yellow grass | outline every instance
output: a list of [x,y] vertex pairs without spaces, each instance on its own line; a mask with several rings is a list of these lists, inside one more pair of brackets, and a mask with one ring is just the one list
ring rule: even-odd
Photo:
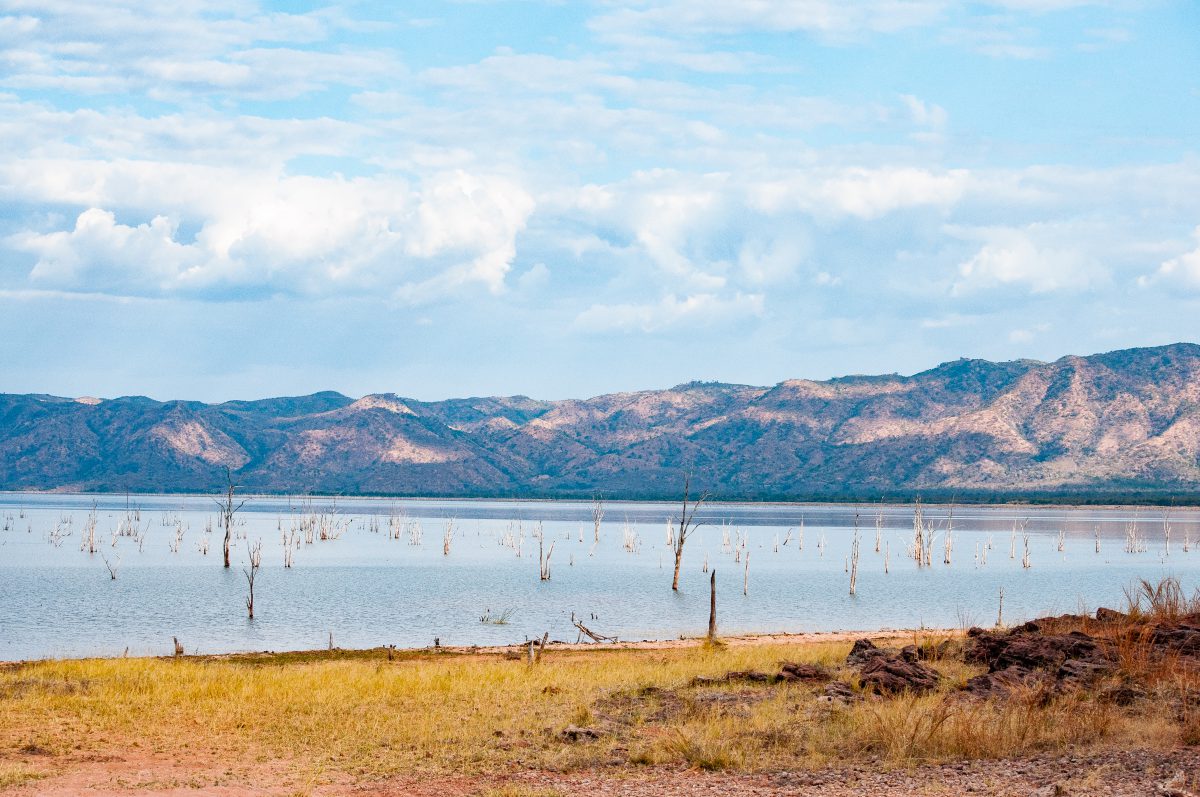
[[[534,667],[496,654],[408,654],[389,661],[386,650],[213,658],[92,660],[33,663],[0,668],[0,762],[20,760],[20,750],[65,757],[140,753],[185,761],[197,751],[218,749],[231,761],[278,762],[311,778],[333,773],[354,780],[407,772],[499,772],[530,768],[564,769],[611,764],[680,764],[709,769],[762,770],[868,758],[895,765],[969,757],[995,757],[1097,744],[1144,745],[1143,735],[1170,745],[1195,734],[1192,717],[1181,723],[1153,700],[1134,711],[1096,703],[1086,697],[1016,700],[1003,704],[967,702],[951,691],[978,670],[948,659],[936,664],[946,674],[944,693],[831,707],[819,700],[817,686],[740,684],[691,688],[691,678],[752,669],[775,672],[783,661],[812,661],[838,668],[849,648],[847,642],[694,647],[662,650],[550,651]],[[568,723],[600,729],[599,741],[566,742],[559,734]],[[12,785],[37,774],[14,764],[0,770],[0,785]],[[547,797],[546,793],[497,791],[495,797]]]
[[46,776],[46,773],[23,764],[6,764],[0,763],[0,789],[21,786],[30,783]]

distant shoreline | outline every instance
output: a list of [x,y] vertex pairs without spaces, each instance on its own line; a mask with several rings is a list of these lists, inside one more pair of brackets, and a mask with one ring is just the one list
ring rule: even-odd
[[[711,497],[706,505],[775,506],[854,506],[895,507],[912,506],[918,498],[925,507],[972,506],[1015,507],[1027,506],[1072,509],[1114,509],[1143,507],[1200,508],[1200,493],[1192,493],[1137,496],[1097,493],[1093,495],[1019,495],[1010,497],[981,495],[952,495],[915,491],[908,499],[892,495],[868,497],[807,496],[796,498]],[[588,495],[442,495],[351,493],[239,492],[238,496],[250,499],[295,499],[377,501],[451,501],[477,503],[591,503],[595,497]],[[50,489],[0,489],[0,496],[24,495],[49,496],[187,498],[211,498],[224,491],[215,488],[210,492],[181,491],[177,492],[147,491],[81,491],[54,488]],[[604,495],[600,499],[607,504],[660,503],[677,503],[682,496],[656,497],[625,496],[619,497]]]

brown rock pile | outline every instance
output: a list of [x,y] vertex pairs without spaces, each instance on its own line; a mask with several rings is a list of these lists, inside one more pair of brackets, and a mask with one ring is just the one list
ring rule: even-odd
[[1005,632],[972,628],[967,632],[972,644],[963,656],[966,661],[988,665],[988,673],[969,679],[964,691],[981,696],[1005,695],[1018,687],[1041,688],[1058,691],[1094,685],[1102,677],[1112,674],[1117,668],[1111,654],[1098,640],[1080,631],[1058,634],[1045,633],[1039,622],[1030,622]]
[[787,682],[824,683],[833,679],[833,673],[820,665],[804,663],[784,663],[778,673],[769,673],[758,671],[730,671],[720,677],[698,676],[692,679],[691,686],[710,686],[726,683],[740,682],[749,683],[774,683]]
[[886,695],[892,695],[905,692],[926,693],[937,688],[940,678],[937,671],[920,662],[920,655],[917,646],[907,646],[898,652],[876,647],[869,639],[857,640],[847,658],[847,664],[859,668],[860,678],[859,687],[865,691]]
[[1183,656],[1200,658],[1200,616],[1195,615],[1170,623],[1159,623],[1149,630],[1150,641],[1155,647]]

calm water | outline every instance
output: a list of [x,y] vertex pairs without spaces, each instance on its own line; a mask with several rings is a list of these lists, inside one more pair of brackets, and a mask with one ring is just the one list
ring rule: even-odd
[[[708,566],[718,572],[719,623],[722,633],[937,627],[994,623],[1000,588],[1004,590],[1004,621],[1120,603],[1132,579],[1177,575],[1189,590],[1200,584],[1200,512],[1173,510],[1167,547],[1162,510],[960,507],[954,511],[952,564],[944,564],[945,507],[924,509],[936,535],[930,567],[921,568],[906,554],[913,537],[913,506],[708,505],[700,512],[704,523],[686,543],[680,593],[670,591],[672,561],[665,523],[680,508],[674,504],[607,502],[598,545],[594,543],[590,503],[251,498],[238,514],[232,568],[221,568],[221,537],[214,500],[201,497],[119,496],[40,495],[0,493],[0,660],[105,655],[170,654],[174,635],[192,652],[305,649],[335,644],[342,647],[451,645],[513,643],[549,632],[552,639],[576,641],[572,612],[597,632],[627,640],[703,634],[708,612]],[[262,540],[254,621],[246,618],[244,569],[250,544]],[[857,512],[861,543],[857,596],[850,596],[847,566]],[[539,581],[538,528],[553,546],[550,581]],[[94,510],[98,553],[80,549]],[[1025,522],[1031,567],[1023,568],[1024,536],[1011,530]],[[1124,550],[1132,523],[1145,550]],[[480,622],[488,612],[510,615],[504,626]],[[449,555],[443,553],[447,522],[452,524]],[[875,553],[876,524],[880,526],[881,552]],[[742,595],[748,554],[748,595]],[[308,543],[305,520],[316,526]]]

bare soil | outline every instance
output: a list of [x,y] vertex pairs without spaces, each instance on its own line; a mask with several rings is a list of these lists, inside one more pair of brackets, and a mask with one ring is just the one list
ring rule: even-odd
[[756,797],[768,795],[803,795],[807,797],[848,797],[852,795],[911,795],[925,797],[963,797],[970,795],[1005,797],[1187,797],[1200,794],[1200,749],[1184,748],[1172,751],[1110,751],[1080,755],[1069,754],[1014,760],[964,762],[895,770],[882,769],[872,762],[800,772],[734,774],[645,767],[611,767],[570,772],[518,771],[482,776],[402,776],[371,783],[328,782],[305,783],[272,762],[221,762],[215,753],[199,753],[194,759],[180,762],[137,756],[98,760],[88,758],[47,760],[35,754],[5,759],[10,764],[20,761],[46,774],[45,778],[0,791],[4,795],[43,795],[47,797],[193,797],[200,794],[224,797],[343,796],[380,797],[452,797],[585,795],[643,797],[694,795],[701,797]]

